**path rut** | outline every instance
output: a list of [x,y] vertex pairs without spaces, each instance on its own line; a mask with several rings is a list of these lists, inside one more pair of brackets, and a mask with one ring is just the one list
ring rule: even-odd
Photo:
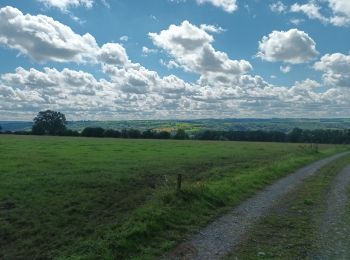
[[222,258],[232,251],[241,241],[244,235],[252,229],[259,219],[265,216],[271,208],[277,204],[280,198],[300,185],[304,179],[315,174],[321,168],[331,162],[349,153],[350,152],[344,152],[313,163],[279,180],[244,202],[227,214],[219,218],[185,242],[176,247],[175,249],[165,256],[165,259],[197,259],[203,260],[208,259],[213,260]]
[[327,209],[322,219],[320,227],[320,251],[318,254],[317,259],[350,259],[350,228],[346,219],[346,215],[348,199],[348,189],[350,186],[350,164],[338,174],[331,188],[327,202]]

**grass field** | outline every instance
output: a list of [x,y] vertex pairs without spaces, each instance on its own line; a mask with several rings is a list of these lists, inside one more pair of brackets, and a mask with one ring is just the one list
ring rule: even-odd
[[[0,135],[0,259],[27,258],[84,259],[122,259],[127,258],[150,259],[161,254],[173,246],[188,233],[193,232],[206,224],[212,219],[278,178],[312,161],[345,149],[341,146],[321,145],[318,153],[304,145],[267,143],[222,142],[134,140],[15,136]],[[175,191],[175,180],[178,173],[184,174],[184,186],[180,193]]]

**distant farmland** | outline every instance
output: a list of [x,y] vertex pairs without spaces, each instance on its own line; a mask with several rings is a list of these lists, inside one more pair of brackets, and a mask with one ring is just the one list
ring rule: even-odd
[[[143,259],[158,256],[173,246],[188,233],[206,225],[210,220],[237,204],[271,182],[305,164],[343,149],[343,146],[320,145],[318,153],[307,145],[266,143],[135,140],[16,136],[0,135],[0,259],[36,258],[82,259],[139,257]],[[182,191],[176,192],[176,178],[179,173],[183,174],[184,181]]]
[[[72,121],[68,123],[68,128],[80,131],[87,127],[101,127],[107,129],[117,129],[117,130],[134,128],[143,131],[148,129],[172,131],[180,128],[190,132],[197,132],[203,130],[215,130],[226,131],[231,130],[238,131],[257,130],[274,131],[289,132],[295,127],[312,130],[317,129],[350,129],[350,119],[343,118],[335,119],[279,119],[209,119],[187,120],[137,120],[115,121]],[[12,131],[31,130],[32,122],[8,121],[0,121],[0,124],[4,131]]]

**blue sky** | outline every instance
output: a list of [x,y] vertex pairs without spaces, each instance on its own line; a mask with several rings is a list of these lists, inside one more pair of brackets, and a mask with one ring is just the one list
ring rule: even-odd
[[346,0],[296,0],[292,1],[240,0],[80,0],[46,0],[6,1],[0,3],[0,120],[32,119],[38,111],[45,109],[55,109],[66,113],[69,119],[141,119],[251,117],[349,117],[348,108],[350,104],[350,2]]

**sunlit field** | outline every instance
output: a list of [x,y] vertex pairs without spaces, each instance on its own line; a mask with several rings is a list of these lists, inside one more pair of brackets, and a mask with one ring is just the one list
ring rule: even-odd
[[[49,137],[14,136],[0,135],[0,258],[5,259],[27,258],[75,258],[150,258],[160,255],[172,247],[187,234],[205,226],[208,222],[278,178],[310,162],[342,150],[344,146],[320,145],[318,152],[308,145],[268,143],[137,140]],[[176,191],[176,179],[178,174],[183,174],[183,185],[181,191]]]

